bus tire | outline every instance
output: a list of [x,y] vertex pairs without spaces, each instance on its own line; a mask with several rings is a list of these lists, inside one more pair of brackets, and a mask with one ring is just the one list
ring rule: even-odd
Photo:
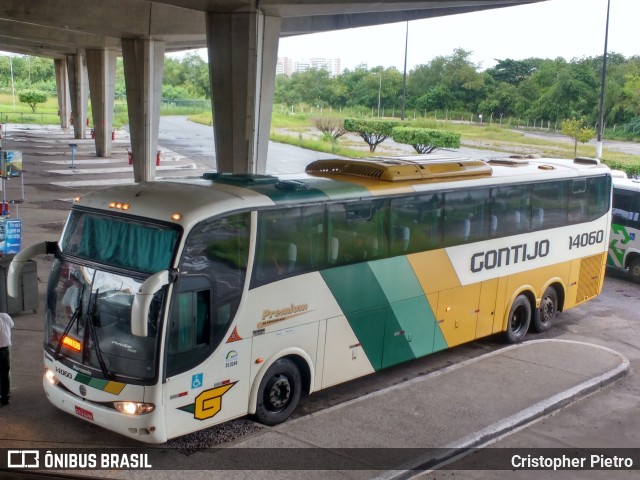
[[535,332],[541,333],[550,329],[557,315],[558,309],[558,296],[554,287],[548,287],[545,291],[541,299],[540,306],[532,320],[532,327]]
[[635,282],[640,283],[640,258],[634,258],[629,264],[629,277]]
[[297,406],[301,393],[302,385],[301,374],[295,363],[288,359],[284,358],[278,360],[270,366],[260,383],[257,395],[255,418],[262,424],[270,426],[284,422],[293,412]]
[[507,324],[506,337],[507,342],[511,344],[516,344],[522,342],[528,330],[531,321],[532,313],[531,303],[525,295],[519,295],[514,301],[510,310]]

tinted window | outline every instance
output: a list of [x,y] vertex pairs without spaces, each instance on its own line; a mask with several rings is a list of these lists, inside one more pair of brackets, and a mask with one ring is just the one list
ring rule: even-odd
[[319,269],[326,261],[326,247],[325,216],[324,206],[310,206],[259,212],[258,246],[256,257],[254,278],[252,286],[260,285],[298,274]]
[[329,264],[345,264],[371,260],[388,256],[387,243],[385,232],[385,224],[387,209],[385,200],[372,200],[363,202],[356,202],[341,204],[332,204],[328,206],[329,232],[328,259]]
[[247,264],[250,230],[250,214],[245,213],[222,218],[211,219],[201,222],[189,234],[179,266],[180,275],[174,289],[169,317],[169,324],[167,336],[167,363],[166,376],[171,376],[187,370],[200,363],[210,355],[224,337],[232,322],[243,290]]
[[392,200],[391,205],[391,226],[390,243],[391,255],[396,255],[440,248],[442,240],[442,194],[426,194],[417,196],[404,197]]
[[490,236],[502,236],[515,235],[529,231],[531,227],[531,220],[530,187],[527,185],[519,185],[515,186],[506,186],[493,189],[493,202],[490,223]]
[[444,246],[449,246],[481,240],[489,235],[489,226],[490,216],[488,207],[489,203],[489,189],[476,189],[474,190],[465,190],[445,193],[444,202],[445,227],[444,232]]
[[568,182],[564,181],[557,182],[547,182],[534,184],[532,188],[532,229],[536,230],[554,228],[567,225],[567,198],[566,194]]
[[569,199],[569,206],[568,217],[569,223],[576,223],[592,221],[600,217],[608,210],[610,194],[610,181],[609,177],[590,177],[592,178],[578,179],[570,181],[571,187]]
[[223,218],[210,219],[202,222],[196,226],[188,236],[179,266],[181,275],[190,274],[206,275],[213,283],[216,304],[227,298],[241,295],[246,272],[249,245],[250,223],[248,212]]
[[612,211],[613,217],[613,222],[616,223],[627,226],[635,226],[637,229],[640,225],[640,201],[638,200],[640,197],[640,192],[635,192],[618,189],[614,189],[613,200],[613,207]]

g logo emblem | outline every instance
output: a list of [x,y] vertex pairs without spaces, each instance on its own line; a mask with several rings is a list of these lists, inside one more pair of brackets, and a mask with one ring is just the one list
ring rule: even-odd
[[194,418],[201,420],[205,420],[214,416],[222,409],[222,396],[236,384],[234,383],[224,385],[204,391],[197,396],[195,400],[195,405]]
[[85,385],[80,385],[79,390],[81,396],[84,397],[86,396],[87,391]]

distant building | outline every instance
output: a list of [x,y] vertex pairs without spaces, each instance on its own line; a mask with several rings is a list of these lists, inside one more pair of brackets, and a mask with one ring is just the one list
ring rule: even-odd
[[312,68],[319,69],[324,68],[334,77],[341,74],[341,58],[320,58],[298,59],[294,59],[287,57],[279,57],[277,63],[276,74],[284,74],[288,76],[296,72],[303,72]]

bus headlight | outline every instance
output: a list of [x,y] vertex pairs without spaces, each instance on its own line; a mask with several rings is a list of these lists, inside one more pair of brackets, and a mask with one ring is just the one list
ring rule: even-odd
[[45,375],[44,373],[45,378],[51,385],[55,385],[58,384],[58,379],[57,377],[53,371],[49,369],[45,369]]
[[123,402],[114,402],[113,405],[119,412],[131,415],[143,415],[151,412],[155,409],[155,405],[150,403],[145,403],[125,401]]

